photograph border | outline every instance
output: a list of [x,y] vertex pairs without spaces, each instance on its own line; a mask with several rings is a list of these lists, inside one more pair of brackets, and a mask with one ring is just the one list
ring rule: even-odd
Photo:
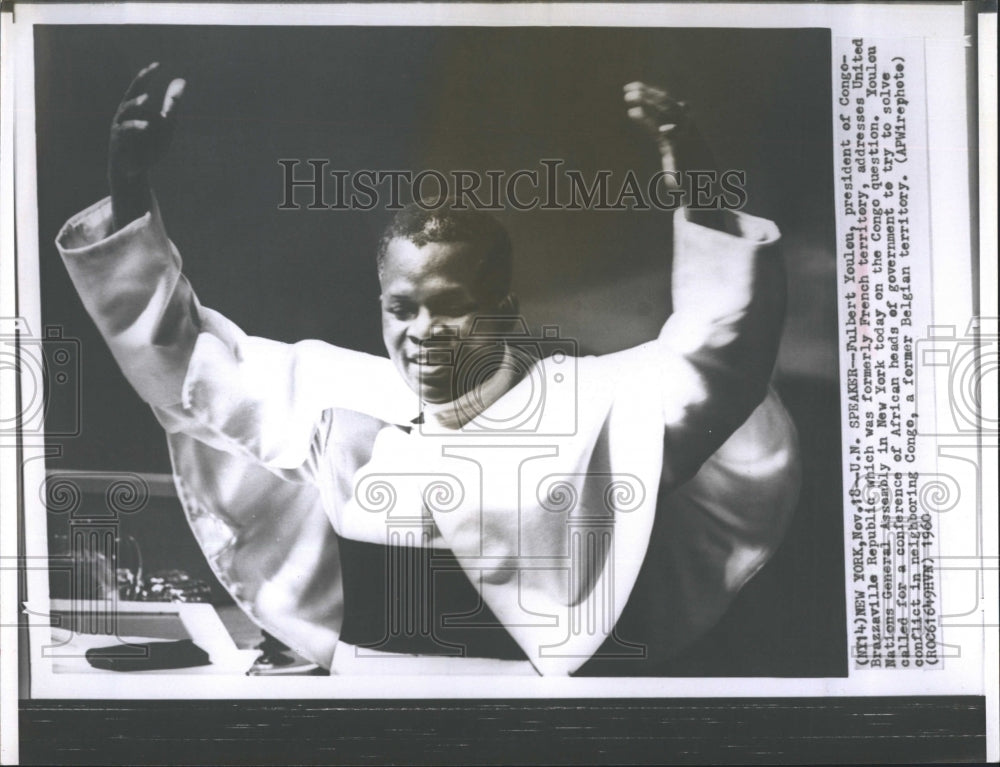
[[[776,697],[661,698],[650,683],[650,697],[633,699],[433,700],[388,701],[377,697],[328,703],[311,700],[254,700],[249,688],[245,700],[156,701],[18,700],[21,758],[24,762],[141,763],[155,743],[170,744],[162,753],[172,763],[219,762],[315,761],[318,756],[333,761],[422,761],[444,763],[480,763],[501,760],[506,763],[549,762],[557,763],[670,762],[764,763],[773,761],[980,760],[986,758],[987,698],[981,695],[947,695],[947,680],[936,680],[922,697],[851,697],[848,684],[831,697]],[[4,653],[4,762],[10,754],[10,653]],[[13,253],[14,206],[5,205],[0,221],[0,246]],[[13,153],[12,117],[4,107],[0,147]],[[25,595],[5,567],[2,596]],[[4,94],[14,92],[9,52],[3,70]],[[5,561],[25,562],[22,549],[11,555],[9,539],[0,552]],[[4,598],[4,637],[23,626],[8,623],[10,601]],[[8,478],[13,450],[0,450]],[[8,281],[0,296],[6,299],[13,286]],[[722,695],[724,679],[720,683],[710,695]],[[523,732],[526,711],[533,726]],[[1,189],[8,192],[7,172]],[[699,724],[692,733],[692,716]]]

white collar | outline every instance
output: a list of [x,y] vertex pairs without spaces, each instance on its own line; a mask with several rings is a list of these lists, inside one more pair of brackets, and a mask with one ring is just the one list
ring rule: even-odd
[[504,342],[504,356],[495,373],[476,387],[453,401],[438,404],[426,403],[423,410],[414,423],[422,423],[424,418],[433,417],[441,427],[452,430],[459,430],[496,402],[516,384],[518,379],[517,367],[513,362],[509,346]]

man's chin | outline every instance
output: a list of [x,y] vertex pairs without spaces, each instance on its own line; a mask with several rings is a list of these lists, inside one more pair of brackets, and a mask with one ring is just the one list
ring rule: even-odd
[[448,403],[454,399],[450,390],[448,389],[424,385],[419,385],[417,390],[423,403],[436,405]]
[[426,374],[416,368],[397,366],[404,381],[411,390],[419,396],[422,404],[443,404],[453,400],[451,374],[450,370],[442,375]]
[[451,401],[454,399],[451,388],[449,385],[450,381],[434,382],[430,382],[417,376],[416,378],[412,377],[407,377],[407,382],[409,386],[420,398],[422,404],[443,404]]

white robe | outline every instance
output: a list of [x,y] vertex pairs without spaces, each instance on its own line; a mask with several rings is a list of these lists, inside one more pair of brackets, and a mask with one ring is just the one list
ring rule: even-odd
[[[794,426],[768,385],[784,315],[784,278],[774,224],[743,214],[729,214],[729,232],[706,229],[676,215],[672,286],[674,311],[657,339],[621,353],[539,362],[470,421],[433,418],[406,433],[420,406],[388,360],[309,340],[291,345],[247,336],[224,317],[198,304],[156,209],[114,233],[107,199],[71,218],[56,241],[77,291],[130,382],[167,431],[178,494],[192,529],[216,575],[251,618],[306,657],[330,667],[343,612],[334,530],[351,539],[447,547],[540,674],[571,674],[593,655],[615,625],[646,556],[668,558],[671,582],[662,584],[676,621],[662,643],[679,649],[714,624],[742,586],[776,550],[798,498],[799,468]],[[658,497],[668,494],[669,533],[655,552],[648,548]],[[524,418],[542,391],[541,409]]]

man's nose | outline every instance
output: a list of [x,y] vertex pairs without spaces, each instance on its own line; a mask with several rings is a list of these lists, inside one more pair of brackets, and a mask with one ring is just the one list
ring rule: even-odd
[[447,324],[423,307],[412,320],[407,329],[407,335],[411,341],[418,343],[435,338],[449,338],[450,334]]
[[430,313],[426,308],[420,308],[408,324],[406,332],[409,339],[414,342],[419,342],[429,338],[433,324],[433,318]]

